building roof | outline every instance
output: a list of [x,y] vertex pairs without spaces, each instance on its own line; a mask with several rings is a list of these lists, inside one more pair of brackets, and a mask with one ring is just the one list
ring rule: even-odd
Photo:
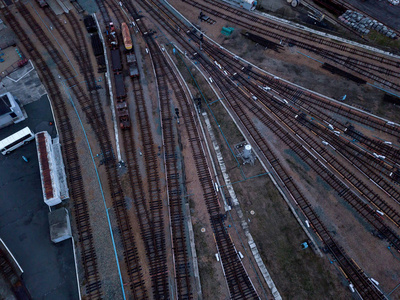
[[8,97],[8,94],[4,94],[0,96],[0,116],[8,113],[11,112],[11,105],[10,101]]
[[42,174],[42,182],[46,199],[50,199],[54,197],[53,188],[52,178],[51,175],[51,171],[48,159],[48,154],[46,145],[46,141],[45,132],[42,132],[37,134],[37,141],[39,153],[40,163]]

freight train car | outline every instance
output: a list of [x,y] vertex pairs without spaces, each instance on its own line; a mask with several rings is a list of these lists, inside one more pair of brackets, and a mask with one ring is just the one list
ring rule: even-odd
[[115,80],[116,94],[117,101],[124,99],[126,96],[126,92],[124,82],[123,74],[115,74],[114,76]]
[[91,43],[94,53],[95,56],[97,57],[101,55],[103,55],[104,52],[103,45],[99,36],[98,33],[93,33],[95,34],[91,34]]
[[139,77],[139,72],[138,70],[136,56],[133,54],[127,54],[127,62],[129,67],[129,71],[130,77]]
[[130,118],[128,105],[125,100],[121,102],[117,102],[116,105],[117,115],[119,122],[120,128],[122,129],[126,129],[130,128]]
[[111,58],[113,70],[114,73],[117,73],[121,71],[122,69],[121,57],[120,54],[119,49],[112,49],[111,52]]
[[124,44],[126,50],[128,50],[128,51],[132,49],[132,41],[130,33],[129,28],[125,22],[121,24],[121,27]]
[[113,49],[118,49],[118,39],[114,24],[112,23],[114,22],[110,22],[108,26],[106,26],[106,30],[107,40],[110,48]]

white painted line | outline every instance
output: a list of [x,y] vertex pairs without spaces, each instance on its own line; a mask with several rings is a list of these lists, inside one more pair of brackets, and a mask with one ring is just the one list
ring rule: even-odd
[[12,81],[16,83],[17,82],[19,81],[27,75],[32,71],[34,70],[34,67],[30,59],[29,61],[30,65],[31,63],[32,69],[29,70],[19,78],[16,80],[12,79],[11,77],[7,76],[5,77]]
[[15,258],[11,252],[5,244],[1,238],[0,237],[0,241],[9,254],[12,258],[14,262],[15,262],[21,273],[23,273],[23,270],[16,259]]
[[73,251],[75,267],[75,270],[77,283],[79,298],[79,300],[83,299],[81,298],[80,283],[78,270],[76,254],[75,242],[73,237],[72,235],[71,242],[72,240]]
[[[380,117],[364,111],[355,107],[349,105],[336,100],[329,97],[308,89],[296,84],[284,79],[280,78],[275,75],[264,70],[244,59],[238,56],[234,53],[223,47],[204,33],[195,28],[196,30],[197,31],[202,33],[204,37],[205,37],[211,41],[221,49],[225,51],[230,54],[238,60],[250,65],[263,73],[268,74],[266,75],[274,76],[276,80],[277,79],[289,84],[295,87],[311,93],[321,97],[330,101],[332,101],[347,107],[354,110],[361,112],[367,115],[369,115],[375,118],[388,122],[390,122],[389,120]],[[188,20],[178,11],[170,4],[165,0],[164,1],[174,10],[185,20],[190,24],[193,24]],[[400,124],[394,123],[392,122],[393,124],[399,126],[400,128]],[[396,58],[400,58],[400,56],[393,56]]]
[[107,71],[105,75],[106,76],[108,85],[111,103],[111,108],[113,121],[115,137],[116,141],[116,148],[118,161],[122,160],[119,142],[118,123],[118,119],[117,121],[116,116],[114,104],[114,98],[113,94],[111,81],[110,76],[111,75],[110,70],[109,63],[107,55],[105,42],[102,33],[100,26],[97,19],[96,14],[92,14],[95,20],[100,33],[99,35],[102,41],[104,52],[105,61],[106,63]]
[[[385,55],[395,58],[400,58],[400,56],[369,46],[355,42],[333,35],[312,29],[302,25],[297,24],[293,22],[283,19],[264,13],[255,13],[258,17],[262,16],[266,18],[292,27],[298,29],[310,32],[320,36],[330,38],[330,39],[345,43],[365,49],[371,51]],[[164,0],[167,4],[183,18],[190,24],[193,24],[178,11],[166,0]],[[196,28],[198,32],[199,30]],[[203,32],[204,36],[207,36],[204,34]]]

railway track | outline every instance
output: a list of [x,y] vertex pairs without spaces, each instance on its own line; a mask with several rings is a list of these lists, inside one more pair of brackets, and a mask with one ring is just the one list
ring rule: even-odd
[[[93,241],[93,230],[91,226],[87,202],[87,197],[82,180],[81,163],[79,158],[72,126],[70,122],[67,109],[66,104],[63,100],[63,95],[60,90],[55,78],[43,57],[34,45],[32,41],[15,18],[8,9],[3,9],[4,15],[6,21],[17,35],[20,42],[31,56],[37,69],[40,70],[41,79],[47,89],[49,97],[53,103],[53,107],[62,144],[62,150],[67,172],[70,192],[70,196],[73,201],[74,214],[80,246],[83,271],[83,279],[85,282],[85,294],[88,299],[96,299],[101,298],[103,293],[102,286],[98,269],[97,257]],[[31,28],[36,28],[33,23]]]
[[[386,225],[382,221],[372,208],[367,205],[347,186],[307,149],[303,146],[282,127],[267,113],[262,109],[256,106],[251,98],[247,97],[246,101],[241,101],[242,105],[246,107],[250,111],[264,124],[284,142],[305,162],[315,171],[344,199],[365,219],[379,232],[384,236],[400,251],[400,238]],[[363,195],[379,208],[385,211],[389,218],[393,217],[393,222],[400,227],[400,217],[395,210],[391,207],[379,196],[332,156],[325,151],[320,153],[340,174]],[[301,137],[304,142],[311,143],[311,135],[304,132],[294,121],[297,111],[290,111],[289,107],[283,104],[278,105],[275,101],[268,101],[261,91],[258,87],[254,87],[249,90],[261,100],[265,100],[265,107],[276,116],[281,123],[286,125],[291,131],[295,132]],[[251,85],[242,77],[236,76],[243,86],[250,87]],[[213,56],[218,55],[217,51],[215,48],[214,51],[208,50]],[[238,92],[242,93],[243,98],[246,98],[242,90],[237,89]],[[203,49],[206,49],[207,44],[203,42]],[[217,75],[214,71],[215,76],[221,77],[222,73]],[[232,69],[227,68],[231,73]],[[292,116],[292,120],[287,117]]]
[[[220,203],[215,191],[205,156],[199,133],[198,133],[191,107],[180,84],[178,79],[165,59],[161,52],[150,34],[147,39],[148,45],[155,63],[156,70],[161,69],[159,78],[166,77],[173,88],[175,96],[180,106],[184,125],[189,136],[189,141],[192,149],[199,181],[203,190],[203,196],[207,206],[218,249],[220,254],[230,293],[233,299],[250,299],[259,298],[240,260],[224,224],[224,217],[220,212]],[[141,3],[148,11],[152,13],[152,17],[162,20],[151,3],[142,1]],[[166,112],[168,109],[168,101],[163,101],[160,99],[162,107],[162,111]],[[171,115],[167,114],[163,116],[163,121],[171,122]]]
[[[191,266],[187,250],[187,238],[185,230],[185,219],[183,210],[184,206],[182,190],[181,185],[180,172],[178,167],[179,161],[177,150],[178,144],[175,138],[174,127],[174,119],[171,111],[168,78],[161,67],[160,56],[160,50],[157,51],[150,35],[144,34],[144,38],[152,54],[152,58],[155,70],[158,89],[161,112],[162,131],[167,188],[170,223],[172,234],[173,254],[175,271],[177,299],[193,299],[191,279],[192,266]],[[152,143],[150,127],[149,123],[143,95],[141,89],[139,79],[132,79],[134,84],[135,100],[137,108],[138,118],[141,122],[147,121],[142,127],[147,130],[142,132],[142,138],[144,146],[144,150],[152,153],[152,157],[156,157]],[[138,14],[135,8],[130,2],[124,4],[132,17]],[[149,32],[144,23],[137,24],[142,32]],[[158,185],[160,179],[157,172],[157,179],[154,179],[152,185]],[[149,163],[148,170],[148,174],[154,172],[154,168]],[[167,273],[165,277],[167,280]]]
[[[334,241],[325,227],[313,210],[310,204],[298,189],[293,180],[285,171],[277,158],[268,147],[266,143],[249,118],[243,111],[238,101],[231,105],[235,107],[236,114],[241,117],[242,122],[250,135],[256,135],[254,139],[267,158],[271,165],[277,172],[283,183],[288,189],[307,218],[313,223],[313,227],[317,234],[335,257],[341,266],[348,279],[357,289],[362,296],[366,299],[382,299],[383,295],[371,283],[360,268],[351,260],[340,246]],[[191,53],[198,52],[191,45],[187,43],[185,38],[181,37],[178,31],[173,31],[177,24],[182,29],[186,28],[183,24],[175,20],[173,16],[165,10],[158,9],[168,15],[169,20],[174,20],[176,23],[168,28],[174,35],[185,47]],[[208,61],[203,58],[200,53],[196,57],[206,70],[213,76],[216,67]],[[232,87],[225,87],[224,85],[221,87],[227,99],[237,99],[238,95],[231,92]],[[216,74],[217,82],[224,82],[225,79],[219,74]],[[164,20],[162,22],[167,27],[168,23]]]
[[[391,170],[381,161],[376,159],[371,155],[362,152],[350,142],[344,139],[339,139],[332,131],[312,120],[306,119],[305,114],[281,102],[277,103],[273,97],[261,91],[257,86],[251,85],[244,77],[236,75],[235,80],[239,81],[242,86],[244,86],[263,103],[262,109],[266,108],[275,114],[286,127],[297,134],[304,141],[344,178],[352,185],[367,199],[379,209],[385,212],[390,219],[400,228],[400,216],[394,208],[389,205],[368,186],[351,172],[329,152],[321,146],[321,141],[315,139],[315,134],[336,147],[334,149],[355,166],[367,177],[372,180],[377,185],[388,195],[392,197],[396,202],[400,197],[399,191],[382,178],[381,173],[385,171],[386,166],[386,175],[389,179]],[[310,133],[305,132],[302,126],[303,125],[310,129]],[[380,169],[377,173],[377,165]],[[229,71],[233,72],[231,68]]]
[[[375,81],[387,87],[396,91],[400,91],[400,86],[394,76],[391,81],[381,76],[384,75],[396,76],[400,65],[400,61],[396,61],[391,59],[382,57],[359,49],[351,48],[343,44],[328,40],[281,25],[259,18],[244,11],[235,8],[226,4],[215,1],[212,4],[224,9],[223,12],[214,10],[210,7],[191,0],[184,0],[189,4],[209,13],[241,26],[246,29],[266,35],[281,43],[302,48],[317,54],[355,72]],[[348,55],[358,55],[357,59],[350,56],[339,55],[332,51],[320,47],[325,46],[344,52]],[[234,18],[226,14],[225,11],[230,12],[242,17],[246,16],[246,21]],[[382,66],[384,63],[394,69],[390,70],[386,67]],[[279,33],[270,30],[272,29],[277,30]],[[368,59],[368,63],[361,60]],[[205,0],[208,4],[212,1]]]
[[[154,147],[154,141],[145,101],[139,78],[132,78],[131,82],[133,87],[135,105],[136,103],[137,120],[140,130],[141,149],[143,147],[143,154],[146,172],[146,181],[148,189],[148,201],[144,189],[144,184],[137,159],[137,148],[133,136],[133,130],[129,128],[120,132],[122,138],[126,156],[126,165],[128,169],[129,178],[134,196],[134,205],[140,228],[141,237],[144,243],[149,264],[149,271],[152,283],[153,297],[159,299],[169,299],[169,289],[166,247],[164,226],[162,193],[160,185],[160,171],[158,159]],[[104,2],[112,11],[119,21],[123,21],[125,18],[117,5],[113,1]],[[102,17],[107,20],[107,15]]]
[[[259,72],[249,68],[247,64],[237,61],[240,66],[235,72],[242,71],[264,86],[270,88],[279,95],[311,114],[338,128],[344,132],[348,125],[340,122],[336,119],[327,114],[324,110],[340,115],[346,118],[368,126],[391,135],[396,138],[400,139],[400,128],[393,123],[388,122],[371,115],[359,111],[351,108],[345,105],[322,97],[292,84],[285,82],[274,76]],[[361,140],[368,146],[381,151],[390,156],[395,160],[399,159],[400,151],[380,141],[371,139],[364,136]],[[220,57],[220,61],[225,61],[229,58],[230,60],[235,59],[229,54],[224,52],[224,56]]]
[[7,254],[0,248],[0,274],[3,278],[10,286],[17,300],[32,300],[31,296],[25,285],[10,261]]
[[[288,36],[294,35],[295,37],[299,37],[321,45],[325,45],[340,51],[366,58],[367,58],[373,61],[397,68],[400,67],[400,61],[382,56],[378,56],[375,54],[365,50],[351,47],[345,44],[329,40],[316,36],[310,36],[310,34],[291,27],[286,26],[258,17],[251,13],[244,10],[240,10],[218,0],[213,1],[211,0],[204,0],[202,1],[222,9],[227,12],[230,12],[238,16],[243,17],[257,24],[263,25],[267,28],[275,29],[283,33]],[[196,3],[192,0],[183,0],[187,3],[209,13],[214,14],[217,12],[208,6]],[[236,20],[233,18],[229,20],[236,24]],[[245,26],[251,26],[251,23],[247,22],[246,21]]]
[[[91,97],[88,97],[81,87],[70,68],[63,60],[59,52],[51,43],[43,31],[23,4],[19,3],[17,6],[19,11],[33,28],[35,28],[35,33],[39,40],[44,46],[56,64],[61,74],[68,78],[67,82],[82,108],[99,144],[103,157],[103,161],[106,167],[106,174],[109,185],[113,208],[117,219],[117,223],[124,251],[124,257],[129,285],[133,298],[137,299],[141,299],[145,298],[147,294],[141,272],[141,267],[138,260],[138,255],[133,233],[126,207],[125,197],[120,183],[117,171],[117,165],[113,154],[112,145],[107,128],[103,122],[105,118],[97,90],[94,84],[95,80],[89,76],[93,73],[91,64],[85,65],[81,69],[85,77],[89,78],[87,82]],[[71,40],[71,36],[59,30],[68,45],[73,45],[74,41]],[[83,59],[87,59],[88,55],[86,45],[81,49],[84,54]],[[85,39],[81,32],[76,32],[78,41]],[[92,286],[87,285],[86,290],[91,291]],[[86,263],[84,259],[82,262],[85,267]],[[101,285],[100,281],[96,284]]]
[[[389,177],[395,172],[397,168],[395,164],[399,162],[400,151],[380,141],[373,140],[363,135],[357,138],[361,143],[365,143],[365,146],[380,153],[388,155],[387,159],[391,160],[393,163],[391,164],[384,162],[376,158],[371,154],[367,154],[362,148],[357,151],[362,151],[367,156],[363,163],[371,164],[372,161],[375,165],[380,165],[381,173],[383,167],[386,171],[383,173]],[[224,66],[228,66],[228,71],[232,74],[238,74],[242,72],[243,68],[242,64],[232,59],[230,60],[223,54],[216,50],[217,47],[203,40],[203,45],[208,46],[206,50],[210,53],[207,49],[212,49],[211,56],[218,61],[223,63]],[[323,119],[325,121],[327,120],[333,124],[338,125],[343,132],[349,135],[352,127],[343,124],[330,117],[324,112],[313,106],[311,109],[314,113],[309,114],[317,120]],[[392,187],[382,181],[382,184],[385,186],[384,190],[389,187],[389,190],[394,192],[394,199],[399,199],[397,192],[395,192]],[[257,85],[253,89],[253,93],[264,95],[265,93]],[[291,95],[283,92],[279,90],[278,94],[286,99],[291,100]],[[244,82],[242,82],[245,87],[252,84],[248,79]],[[259,77],[251,76],[257,79],[258,84],[263,77]],[[295,112],[300,115],[304,113],[300,110]],[[296,106],[297,99],[293,99],[293,102]],[[353,152],[357,147],[352,145]],[[337,147],[338,151],[342,150],[341,147]],[[247,71],[246,76],[252,73]],[[295,95],[299,98],[301,94]],[[265,81],[261,83],[265,85]],[[274,89],[276,87],[272,85]],[[349,143],[345,144],[349,146]]]
[[311,203],[306,199],[297,186],[294,180],[284,168],[279,159],[273,151],[268,145],[266,141],[262,135],[254,125],[250,118],[244,111],[242,107],[243,101],[247,101],[247,96],[235,91],[225,79],[218,74],[218,70],[213,71],[209,69],[210,74],[215,77],[223,83],[220,87],[222,92],[227,99],[231,99],[230,105],[240,120],[244,127],[261,151],[278,177],[283,186],[286,187],[305,217],[309,220],[314,231],[335,258],[341,267],[349,283],[353,284],[363,299],[382,299],[384,298],[380,291],[376,290],[364,273],[338,244],[333,238],[312,207]]

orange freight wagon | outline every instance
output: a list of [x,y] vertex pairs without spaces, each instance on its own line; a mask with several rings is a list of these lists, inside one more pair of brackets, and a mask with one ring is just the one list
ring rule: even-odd
[[125,22],[121,24],[123,38],[125,47],[127,50],[131,50],[132,48],[132,41],[129,29],[126,23]]

